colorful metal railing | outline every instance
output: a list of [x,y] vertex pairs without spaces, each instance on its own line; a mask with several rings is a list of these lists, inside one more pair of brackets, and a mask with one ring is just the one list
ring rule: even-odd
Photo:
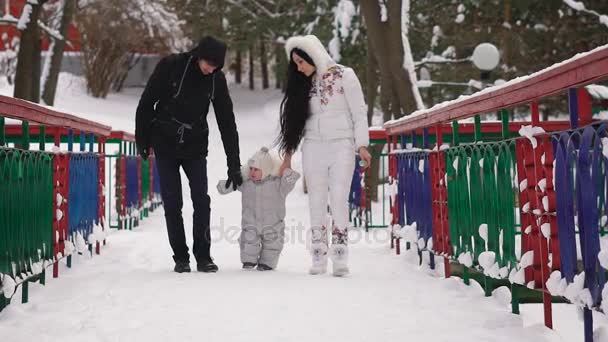
[[[45,284],[46,267],[53,267],[53,277],[59,277],[59,260],[65,260],[67,266],[71,267],[73,253],[100,253],[100,246],[105,243],[106,228],[110,222],[106,208],[106,198],[110,204],[115,194],[111,185],[106,188],[106,180],[111,180],[114,172],[112,168],[106,173],[106,142],[111,136],[111,128],[94,122],[14,98],[0,96],[0,193],[0,310],[9,304],[17,289],[21,289],[22,302],[28,302],[28,283],[35,281]],[[118,198],[126,202],[127,186],[131,210],[145,217],[149,212],[141,207],[149,205],[152,210],[160,204],[160,188],[153,157],[142,163],[132,147],[128,158],[129,184],[121,183],[126,195]],[[21,124],[7,123],[5,118],[21,120]],[[54,145],[51,152],[46,152],[48,143]],[[79,152],[74,151],[79,145]]]
[[[461,275],[467,284],[470,278],[480,282],[489,296],[495,287],[506,285],[512,290],[512,313],[519,313],[519,303],[522,299],[543,302],[546,326],[553,327],[551,302],[568,300],[584,310],[585,341],[593,341],[592,309],[608,310],[608,302],[601,301],[608,293],[605,283],[608,266],[608,244],[601,242],[607,228],[608,166],[608,122],[593,119],[592,113],[601,111],[592,102],[585,85],[608,78],[608,45],[517,81],[417,113],[409,117],[386,124],[387,141],[392,148],[390,156],[390,174],[395,183],[391,201],[392,225],[398,254],[400,239],[405,237],[420,253],[430,253],[431,267],[435,256],[443,257],[445,276]],[[567,93],[570,117],[570,122],[540,122],[539,117],[539,99]],[[509,122],[509,110],[523,104],[529,105],[530,122]],[[497,113],[502,122],[492,123],[482,122],[480,113]],[[457,120],[475,117],[475,124],[461,124]],[[424,150],[412,150],[416,146],[424,146]],[[401,138],[401,148],[397,149],[397,140]],[[430,235],[427,227],[430,214]]]

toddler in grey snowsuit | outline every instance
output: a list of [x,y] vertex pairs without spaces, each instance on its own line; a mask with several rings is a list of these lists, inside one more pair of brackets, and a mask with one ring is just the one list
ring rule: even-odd
[[[285,226],[284,219],[286,214],[285,203],[287,195],[291,192],[300,176],[296,171],[287,168],[282,176],[276,175],[280,164],[269,152],[267,147],[263,147],[252,156],[242,170],[243,182],[237,189],[242,192],[242,228],[239,240],[240,244],[240,257],[244,269],[253,269],[257,264],[257,269],[262,271],[275,269],[281,252],[283,248]],[[232,186],[226,187],[226,180],[221,180],[216,187],[221,194],[226,194],[234,191]]]

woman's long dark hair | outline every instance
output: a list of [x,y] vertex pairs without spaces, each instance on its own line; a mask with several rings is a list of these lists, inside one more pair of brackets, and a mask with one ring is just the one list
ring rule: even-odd
[[281,104],[280,111],[280,135],[278,139],[279,150],[281,154],[287,153],[292,154],[297,148],[303,137],[305,124],[310,115],[309,101],[312,84],[312,76],[308,76],[298,71],[297,67],[292,57],[294,52],[308,63],[313,66],[315,65],[311,57],[299,48],[293,48],[290,54],[288,69],[286,92]]

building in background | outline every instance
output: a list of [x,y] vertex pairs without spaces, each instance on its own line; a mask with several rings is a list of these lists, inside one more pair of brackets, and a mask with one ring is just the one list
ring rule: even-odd
[[[68,27],[67,36],[67,42],[64,52],[64,57],[62,61],[61,72],[67,72],[79,76],[83,76],[81,61],[82,56],[80,34],[77,26],[74,22]],[[143,53],[141,57],[136,65],[131,69],[125,82],[125,87],[137,87],[144,86],[159,59],[158,54],[148,53]],[[12,24],[0,23],[0,53],[10,50],[14,44],[15,39],[19,39],[20,33],[16,26]],[[21,15],[24,6],[27,0],[0,0],[0,9],[3,19],[14,19],[18,20]],[[48,37],[43,32],[42,37],[42,59],[46,58],[49,42]],[[61,0],[50,0],[50,4]]]

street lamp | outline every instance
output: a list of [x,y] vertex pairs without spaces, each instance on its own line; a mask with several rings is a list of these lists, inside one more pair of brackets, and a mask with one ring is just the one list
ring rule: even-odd
[[490,43],[481,43],[475,48],[471,59],[473,63],[481,72],[480,76],[480,80],[482,84],[482,89],[484,88],[489,78],[491,70],[495,69],[498,65],[500,60],[500,54],[496,46]]

